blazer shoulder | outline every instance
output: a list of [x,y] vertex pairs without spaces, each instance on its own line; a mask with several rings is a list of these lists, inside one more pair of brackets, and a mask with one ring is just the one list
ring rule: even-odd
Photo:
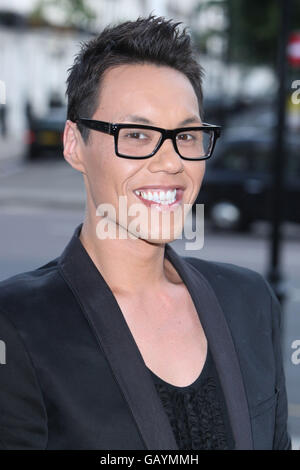
[[230,276],[234,279],[237,275],[240,279],[241,276],[250,279],[260,280],[265,280],[264,276],[258,272],[253,269],[227,262],[214,261],[210,260],[204,260],[199,258],[193,257],[184,257],[184,260],[193,265],[197,270],[206,274],[214,274]]
[[39,304],[42,306],[43,302],[49,301],[50,298],[56,298],[61,291],[65,290],[66,286],[65,282],[59,273],[58,264],[58,257],[35,269],[17,274],[5,279],[0,282],[0,310],[10,312],[23,311],[27,308],[33,308]]
[[190,264],[195,268],[208,280],[218,293],[227,293],[227,295],[231,294],[236,291],[238,297],[248,298],[251,297],[260,302],[265,299],[267,303],[270,302],[271,297],[276,300],[277,298],[271,286],[265,276],[253,269],[237,265],[233,263],[205,260],[193,257],[184,257],[184,260]]

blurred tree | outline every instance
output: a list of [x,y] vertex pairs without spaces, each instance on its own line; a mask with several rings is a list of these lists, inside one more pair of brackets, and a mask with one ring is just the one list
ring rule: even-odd
[[86,4],[85,0],[39,0],[31,13],[30,18],[32,22],[37,23],[43,23],[47,22],[48,12],[46,11],[50,8],[54,8],[61,13],[64,19],[64,25],[74,27],[79,27],[89,29],[92,20],[96,18],[95,12]]
[[[272,0],[208,0],[204,2],[201,1],[197,4],[195,13],[201,13],[213,8],[222,8],[227,20],[227,26],[221,31],[217,28],[210,28],[202,34],[196,30],[194,34],[195,39],[200,49],[207,50],[207,42],[210,37],[215,36],[221,37],[226,44],[227,54],[226,58],[228,62],[236,62],[247,65],[258,65],[262,64],[272,66],[276,66],[277,43],[279,28],[279,2]],[[291,29],[300,29],[300,4],[299,0],[294,0],[292,7],[292,19]]]

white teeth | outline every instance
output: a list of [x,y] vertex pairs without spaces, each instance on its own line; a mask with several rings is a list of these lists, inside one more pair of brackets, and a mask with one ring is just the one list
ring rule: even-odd
[[153,200],[156,202],[160,202],[158,193],[156,192],[154,192],[153,196]]
[[150,191],[142,191],[136,190],[135,193],[139,196],[140,196],[144,199],[156,202],[165,205],[173,203],[176,199],[176,189],[172,190],[165,191],[161,190],[152,192]]

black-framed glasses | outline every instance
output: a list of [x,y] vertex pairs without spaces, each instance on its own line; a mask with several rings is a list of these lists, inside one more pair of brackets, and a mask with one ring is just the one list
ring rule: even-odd
[[171,139],[175,150],[183,160],[205,160],[211,157],[217,139],[220,135],[221,131],[221,126],[204,123],[200,126],[183,127],[170,130],[148,125],[117,123],[112,123],[84,118],[79,118],[74,121],[90,129],[106,133],[114,136],[115,148],[116,155],[123,158],[140,159],[148,158],[154,155],[159,149],[166,139]]

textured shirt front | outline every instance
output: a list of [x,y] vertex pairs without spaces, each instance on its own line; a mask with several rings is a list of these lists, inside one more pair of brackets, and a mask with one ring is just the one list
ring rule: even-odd
[[234,441],[227,412],[225,401],[211,352],[208,346],[206,361],[198,378],[189,386],[179,387],[166,382],[149,369],[156,388],[169,419],[179,450],[196,450],[205,449],[209,450],[226,449],[234,449]]

